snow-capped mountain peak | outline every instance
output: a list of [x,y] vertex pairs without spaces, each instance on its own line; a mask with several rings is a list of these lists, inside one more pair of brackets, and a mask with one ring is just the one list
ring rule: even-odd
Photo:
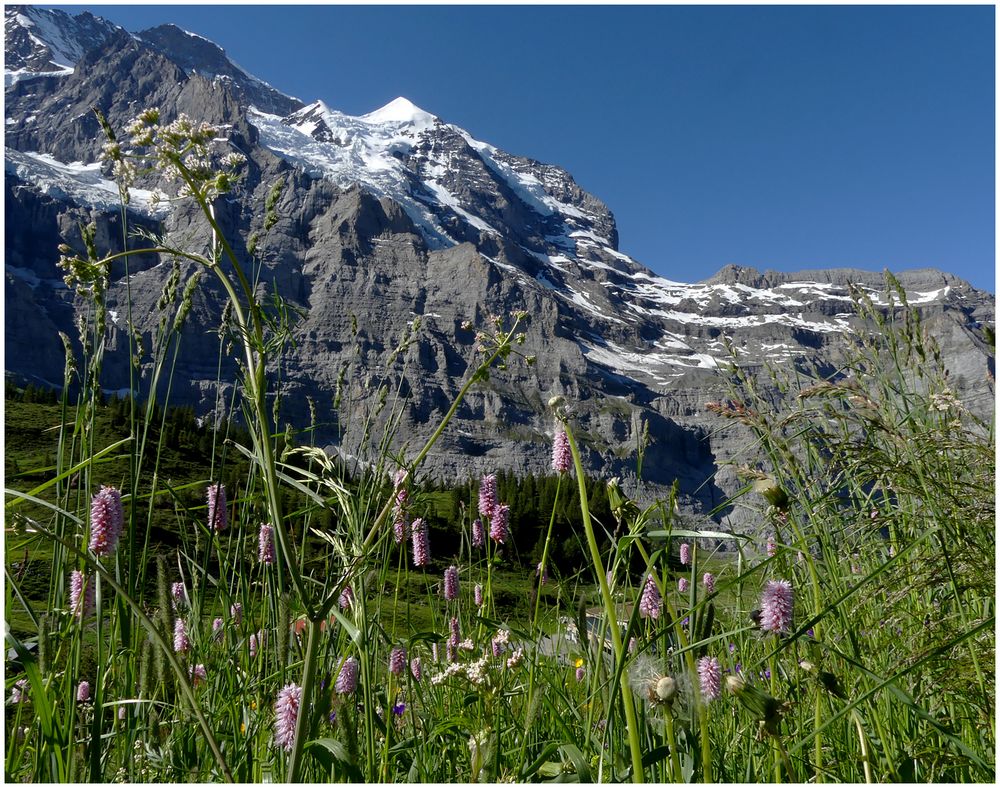
[[362,119],[373,124],[391,123],[398,124],[407,124],[417,127],[425,128],[434,124],[437,119],[434,115],[423,110],[404,97],[397,97],[382,107],[363,116]]

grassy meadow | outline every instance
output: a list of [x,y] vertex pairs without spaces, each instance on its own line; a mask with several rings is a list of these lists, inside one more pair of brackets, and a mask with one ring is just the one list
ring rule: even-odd
[[[530,497],[544,514],[528,518],[511,485],[488,474],[454,493],[431,483],[420,467],[468,391],[505,366],[533,363],[519,352],[527,314],[500,315],[476,327],[478,356],[454,404],[423,447],[400,456],[391,449],[402,397],[389,387],[337,414],[370,438],[353,470],[309,444],[309,429],[291,437],[275,429],[274,372],[294,331],[294,312],[259,286],[258,236],[245,239],[249,257],[238,255],[214,219],[213,201],[237,184],[242,161],[219,144],[216,129],[146,111],[124,132],[105,129],[123,196],[143,167],[175,180],[215,234],[208,249],[177,248],[161,237],[126,237],[129,249],[157,252],[174,267],[157,307],[160,326],[121,389],[167,390],[182,327],[201,281],[214,278],[229,300],[219,319],[219,348],[240,360],[239,397],[226,420],[210,426],[153,398],[106,401],[99,384],[106,343],[108,274],[129,254],[104,254],[84,227],[81,249],[60,248],[67,280],[89,309],[76,352],[68,339],[64,386],[54,394],[9,390],[5,415],[6,780],[33,782],[994,782],[995,773],[995,611],[994,424],[979,420],[954,393],[935,346],[890,277],[887,311],[856,295],[856,308],[873,328],[844,349],[844,362],[832,377],[777,370],[750,375],[734,355],[728,400],[705,404],[722,431],[737,426],[751,437],[737,470],[745,485],[728,505],[752,508],[762,522],[759,536],[725,534],[707,517],[698,529],[677,520],[675,501],[626,495],[615,480],[585,477],[571,403],[552,400],[553,470]],[[281,183],[266,201],[263,234],[276,222]]]

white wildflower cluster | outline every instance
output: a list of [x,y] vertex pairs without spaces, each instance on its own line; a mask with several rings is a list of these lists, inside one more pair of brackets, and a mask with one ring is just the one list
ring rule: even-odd
[[458,648],[464,650],[471,651],[475,649],[475,646],[472,639],[468,638],[458,643]]
[[444,672],[431,676],[431,683],[436,686],[440,684],[450,677],[462,674],[465,670],[465,666],[460,663],[455,662],[448,665]]
[[471,684],[477,686],[481,686],[486,683],[487,675],[488,655],[485,655],[478,660],[469,664],[466,668],[466,675]]
[[159,109],[152,108],[143,111],[126,127],[129,149],[125,150],[106,125],[110,140],[103,148],[104,158],[112,163],[114,173],[125,193],[142,171],[151,168],[170,179],[179,182],[178,197],[194,196],[207,202],[232,190],[240,171],[246,163],[246,157],[228,148],[229,144],[220,128],[204,122],[196,123],[183,113],[168,124],[162,125]]
[[959,408],[959,403],[952,391],[945,391],[941,393],[932,393],[930,396],[931,407],[936,410],[941,412],[945,412],[953,408]]
[[523,658],[523,648],[516,648],[509,659],[508,657],[506,664],[508,669],[514,669],[520,664]]

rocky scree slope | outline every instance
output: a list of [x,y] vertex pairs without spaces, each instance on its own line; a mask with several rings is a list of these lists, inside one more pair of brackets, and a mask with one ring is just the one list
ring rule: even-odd
[[[16,6],[6,10],[7,74],[5,129],[7,375],[52,384],[62,381],[63,359],[59,330],[73,337],[78,304],[62,284],[56,265],[58,243],[79,244],[77,223],[95,221],[101,249],[122,245],[115,187],[100,160],[101,134],[90,107],[98,106],[119,129],[144,107],[158,106],[167,122],[181,113],[225,127],[232,145],[250,159],[242,189],[218,203],[218,216],[234,240],[261,228],[265,196],[280,181],[279,220],[259,249],[262,291],[275,291],[301,312],[293,346],[281,357],[282,425],[306,426],[313,403],[320,438],[345,456],[364,458],[359,424],[384,386],[388,405],[403,410],[396,445],[413,451],[443,415],[476,360],[474,334],[460,328],[466,319],[481,326],[493,315],[525,308],[531,316],[523,352],[538,359],[532,367],[515,361],[472,392],[427,464],[429,473],[448,479],[499,469],[546,472],[554,426],[545,404],[553,394],[566,397],[579,424],[589,469],[606,477],[634,478],[636,443],[649,430],[643,476],[648,496],[679,480],[685,510],[706,513],[738,487],[728,460],[755,464],[738,429],[722,431],[704,404],[725,398],[726,343],[739,348],[741,363],[757,371],[768,364],[832,371],[856,321],[847,287],[850,282],[883,300],[881,275],[839,269],[786,274],[730,266],[703,283],[666,281],[619,251],[616,223],[610,210],[561,168],[503,152],[402,98],[359,118],[287,97],[228,61],[221,49],[202,37],[166,25],[133,35],[93,17]],[[971,403],[991,413],[993,356],[981,328],[994,322],[994,298],[947,274],[923,269],[899,278],[941,343],[957,386]],[[216,382],[221,294],[206,279],[184,331],[171,401],[190,403],[206,414],[231,401],[236,365],[224,356],[221,397]],[[129,205],[129,222],[202,249],[209,241],[190,204],[153,198],[169,184],[147,179]],[[132,316],[148,350],[159,319],[155,305],[172,266],[151,257],[130,261]],[[109,315],[110,345],[105,373],[109,391],[128,381],[124,269],[114,272]],[[417,317],[421,323],[399,354],[393,353]]]

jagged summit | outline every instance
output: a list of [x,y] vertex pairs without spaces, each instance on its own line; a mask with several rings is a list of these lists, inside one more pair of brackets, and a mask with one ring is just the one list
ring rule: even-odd
[[5,87],[22,80],[43,76],[66,76],[73,73],[75,65],[86,52],[102,45],[120,28],[87,12],[73,16],[58,10],[43,9],[28,5],[5,6]]

